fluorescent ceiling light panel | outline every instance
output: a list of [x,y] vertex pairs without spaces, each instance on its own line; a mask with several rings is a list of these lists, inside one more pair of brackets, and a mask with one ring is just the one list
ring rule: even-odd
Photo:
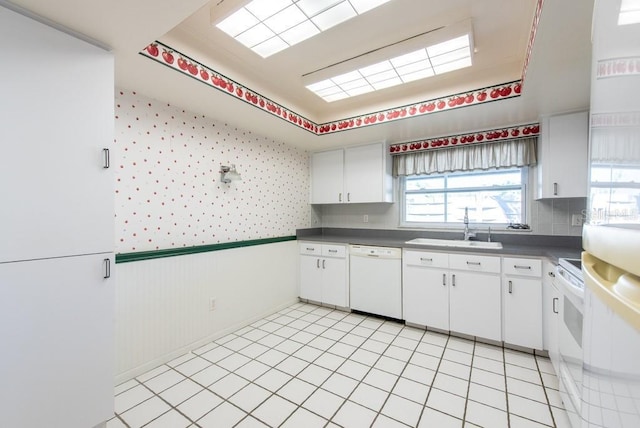
[[280,37],[290,46],[294,45],[321,32],[314,24],[307,20],[294,27],[280,34]]
[[323,11],[328,9],[333,6],[341,2],[343,0],[301,0],[296,3],[298,7],[300,7],[305,14],[310,17],[314,16]]
[[628,25],[638,23],[640,23],[640,0],[622,0],[618,20],[618,25]]
[[301,23],[306,20],[306,16],[296,6],[292,5],[281,11],[264,21],[264,22],[274,33],[279,34]]
[[240,34],[236,39],[241,43],[248,47],[252,47],[257,45],[275,36],[273,32],[263,24],[259,24]]
[[306,86],[310,90],[328,102],[339,99],[332,96],[326,96],[325,88],[330,85],[334,85],[351,96],[363,94],[359,89],[369,87],[378,90],[421,79],[467,67],[472,66],[470,38],[468,34],[424,48],[404,54],[346,73]]
[[362,14],[383,4],[389,0],[350,0],[351,5],[353,6],[358,14]]
[[258,20],[263,21],[289,6],[292,4],[292,0],[255,0],[246,5],[246,9],[258,19]]
[[[215,26],[265,58],[281,50],[294,45],[332,27],[385,3],[391,0],[253,0]],[[275,36],[280,36],[276,41],[266,42]],[[278,46],[278,49],[268,48],[264,46]],[[269,29],[270,33],[265,32],[265,28]]]
[[243,8],[218,24],[217,27],[231,36],[235,38],[239,34],[249,29],[261,21],[258,19],[247,10]]
[[288,44],[279,37],[275,36],[268,40],[253,47],[252,49],[261,55],[261,56],[266,57],[276,53],[287,48]]
[[356,11],[351,6],[348,1],[344,1],[310,19],[319,27],[321,31],[325,31],[333,26],[357,16]]
[[393,67],[389,61],[384,61],[379,63],[366,67],[359,69],[360,73],[365,76],[369,76],[371,75],[380,73],[392,69]]

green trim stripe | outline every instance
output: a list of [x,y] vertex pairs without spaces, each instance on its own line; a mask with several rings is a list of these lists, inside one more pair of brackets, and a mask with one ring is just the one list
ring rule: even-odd
[[116,254],[116,263],[124,263],[170,257],[216,251],[267,244],[290,241],[297,240],[296,236],[283,236],[285,237],[266,238],[253,240],[239,241],[197,246],[175,248],[158,250],[129,253],[122,253]]

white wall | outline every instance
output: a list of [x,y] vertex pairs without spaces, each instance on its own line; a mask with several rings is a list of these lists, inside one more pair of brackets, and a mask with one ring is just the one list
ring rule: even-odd
[[[188,111],[182,110],[130,91],[116,90],[115,137],[112,162],[116,175],[115,195],[116,252],[123,253],[175,248],[295,235],[296,229],[310,226],[308,156],[306,152]],[[143,261],[116,264],[116,381],[121,382],[294,302],[297,298],[297,254],[295,241],[286,242]],[[220,164],[235,164],[243,180],[229,184],[220,183]],[[216,310],[209,311],[209,298],[216,298]]]
[[[269,314],[297,301],[297,241],[284,242],[151,260],[117,264],[116,313],[116,383],[122,382]],[[216,298],[215,310],[209,311],[210,298]]]
[[[132,252],[293,235],[296,229],[309,226],[308,190],[309,186],[308,156],[306,152],[198,114],[183,110],[130,91],[118,90],[116,94],[114,157],[116,180],[116,252]],[[226,165],[235,164],[244,181],[227,184],[220,183],[220,164]]]

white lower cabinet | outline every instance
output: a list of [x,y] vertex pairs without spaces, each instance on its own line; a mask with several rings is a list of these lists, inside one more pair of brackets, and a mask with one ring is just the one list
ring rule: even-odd
[[403,314],[406,322],[449,331],[449,283],[448,254],[435,252],[405,251],[403,255],[404,262],[403,271]]
[[0,369],[0,409],[2,413],[2,426],[31,428],[40,427],[91,427],[113,416],[114,348],[114,322],[113,307],[115,303],[114,284],[109,272],[113,270],[114,257],[112,253],[5,263],[0,263],[0,336],[3,342]]
[[503,282],[502,286],[503,304],[503,339],[505,343],[539,350],[543,349],[542,318],[541,259],[514,258],[504,257],[503,262]]
[[321,244],[314,242],[299,242],[300,260],[299,282],[300,286],[299,294],[301,298],[324,304],[346,308],[349,307],[348,268],[347,246],[337,244]]
[[403,307],[405,321],[420,325],[479,337],[497,341],[501,340],[500,295],[500,257],[441,253],[421,251],[405,250],[403,257]]
[[450,254],[450,260],[451,274],[450,305],[450,323],[451,331],[497,341],[501,341],[500,292],[500,257],[456,254]]

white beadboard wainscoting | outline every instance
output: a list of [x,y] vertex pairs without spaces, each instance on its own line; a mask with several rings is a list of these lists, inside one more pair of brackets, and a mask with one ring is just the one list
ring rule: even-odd
[[[231,249],[117,264],[116,315],[116,385],[189,351],[290,305],[297,300],[297,245],[296,240]],[[210,298],[216,298],[215,310],[210,310]]]

